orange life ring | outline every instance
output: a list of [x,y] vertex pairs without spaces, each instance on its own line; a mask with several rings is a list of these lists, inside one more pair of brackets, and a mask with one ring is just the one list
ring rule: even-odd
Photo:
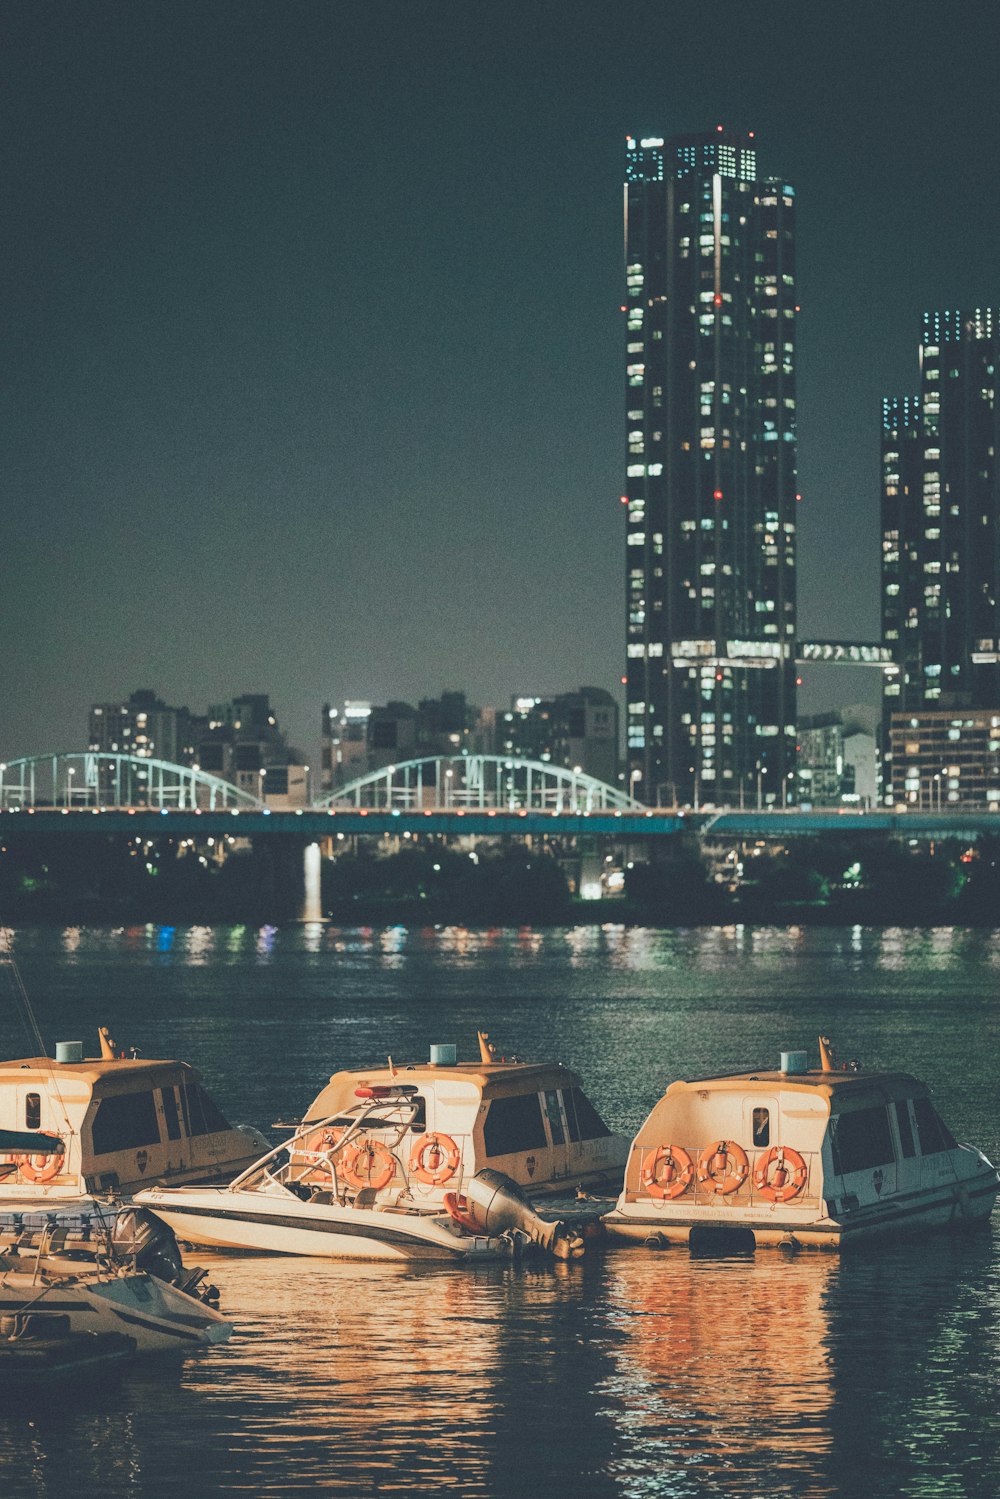
[[[654,1153],[646,1158],[641,1173],[641,1182],[651,1197],[662,1199],[675,1199],[686,1191],[694,1176],[694,1166],[690,1156],[682,1147],[671,1145],[662,1145],[657,1147]],[[660,1171],[661,1164],[665,1169]]]
[[463,1228],[475,1235],[481,1235],[485,1233],[484,1227],[475,1220],[469,1202],[465,1196],[452,1192],[446,1192],[443,1196],[443,1204],[450,1217]]
[[327,1179],[332,1175],[332,1166],[325,1160],[316,1160],[316,1156],[328,1156],[336,1147],[344,1132],[342,1127],[327,1127],[316,1130],[310,1135],[301,1138],[291,1152],[291,1162],[303,1164],[304,1168],[296,1177],[297,1181],[305,1183]]
[[698,1182],[719,1195],[730,1195],[742,1187],[749,1172],[749,1161],[745,1151],[734,1141],[718,1140],[707,1146],[700,1154],[698,1160]]
[[341,1155],[339,1167],[340,1173],[349,1184],[358,1190],[366,1188],[380,1190],[390,1182],[396,1170],[396,1161],[389,1149],[378,1140],[362,1137],[358,1142],[347,1145]]
[[[763,1158],[759,1158],[753,1174],[754,1187],[765,1200],[784,1203],[792,1199],[802,1190],[806,1183],[808,1172],[805,1160],[793,1147],[772,1146]],[[772,1178],[769,1174],[771,1167],[777,1162],[777,1168]]]
[[461,1161],[461,1153],[455,1141],[449,1135],[437,1133],[426,1133],[417,1139],[413,1146],[409,1161],[409,1168],[419,1181],[431,1185],[438,1186],[449,1180],[456,1172]]
[[52,1180],[62,1172],[65,1157],[64,1153],[56,1154],[48,1153],[44,1154],[23,1154],[17,1158],[21,1176],[26,1180],[33,1183],[44,1183]]

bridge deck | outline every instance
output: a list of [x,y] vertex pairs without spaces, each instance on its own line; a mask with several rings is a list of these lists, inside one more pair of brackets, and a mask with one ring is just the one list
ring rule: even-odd
[[299,811],[87,808],[75,807],[0,811],[0,834],[10,836],[21,833],[72,835],[98,832],[151,836],[251,836],[285,834],[311,839],[337,835],[425,834],[459,836],[547,835],[552,836],[600,835],[642,840],[674,836],[686,831],[708,839],[773,839],[834,833],[850,835],[879,833],[922,838],[965,838],[1000,834],[1000,812],[953,811],[923,812],[813,810],[696,812],[671,809],[632,811],[449,810],[305,809]]

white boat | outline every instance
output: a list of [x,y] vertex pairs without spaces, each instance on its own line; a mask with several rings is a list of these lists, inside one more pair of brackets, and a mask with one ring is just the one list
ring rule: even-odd
[[[56,1209],[0,1214],[0,1328],[3,1358],[0,1371],[5,1383],[55,1376],[87,1377],[87,1370],[120,1358],[123,1337],[137,1353],[184,1351],[227,1340],[233,1329],[212,1304],[212,1293],[194,1294],[205,1272],[184,1269],[172,1233],[140,1208],[88,1214]],[[22,1134],[0,1128],[0,1149],[18,1150],[25,1144]],[[37,1358],[18,1358],[20,1340],[36,1345]],[[31,1140],[49,1146],[56,1142],[33,1134]]]
[[783,1053],[780,1069],[673,1082],[651,1112],[632,1143],[620,1198],[603,1222],[611,1236],[659,1247],[668,1243],[709,1243],[723,1234],[752,1245],[804,1246],[834,1250],[887,1235],[910,1235],[934,1229],[974,1227],[987,1221],[1000,1186],[1000,1175],[976,1148],[956,1142],[935,1110],[927,1086],[906,1073],[862,1068],[856,1061],[836,1066],[828,1039],[820,1037],[820,1067],[808,1069],[806,1052]]
[[498,1060],[487,1036],[480,1034],[480,1060],[458,1064],[454,1047],[434,1047],[430,1062],[335,1073],[289,1139],[224,1188],[151,1187],[135,1198],[166,1221],[182,1240],[212,1247],[335,1257],[394,1259],[464,1259],[509,1253],[519,1242],[530,1242],[565,1258],[583,1252],[576,1232],[538,1217],[528,1200],[557,1193],[569,1194],[620,1177],[628,1142],[611,1134],[583,1092],[578,1076],[565,1066]]
[[8,1268],[7,1257],[0,1257],[0,1318],[55,1316],[68,1319],[68,1333],[120,1333],[134,1340],[137,1353],[184,1352],[228,1340],[233,1328],[215,1308],[150,1274],[125,1273],[114,1275],[80,1265],[74,1272],[61,1263],[41,1263]]
[[0,1212],[41,1205],[87,1210],[110,1198],[123,1201],[151,1182],[225,1181],[251,1164],[269,1145],[259,1130],[229,1124],[205,1089],[196,1070],[182,1061],[124,1057],[102,1028],[100,1057],[84,1059],[82,1042],[58,1043],[55,1058],[39,1056],[0,1062],[0,1127],[37,1137],[37,1148],[0,1152]]

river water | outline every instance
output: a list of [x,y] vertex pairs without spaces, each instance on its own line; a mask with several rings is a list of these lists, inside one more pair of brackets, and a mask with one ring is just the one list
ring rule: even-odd
[[[210,1272],[236,1330],[232,1342],[183,1362],[138,1364],[113,1384],[0,1410],[0,1493],[21,1496],[299,1494],[676,1499],[795,1496],[805,1499],[990,1499],[1000,1493],[1000,1243],[992,1230],[966,1239],[938,1238],[844,1257],[759,1251],[754,1258],[701,1258],[620,1247],[572,1265],[432,1269],[268,1258],[212,1258]],[[99,1023],[144,1054],[191,1060],[232,1119],[262,1127],[300,1112],[332,1070],[384,1058],[426,1058],[429,1043],[456,1041],[460,1056],[476,1056],[476,1028],[487,1028],[503,1050],[573,1064],[612,1127],[632,1133],[671,1078],[776,1063],[780,1051],[805,1047],[815,1059],[817,1033],[831,1033],[841,1053],[924,1077],[954,1132],[1000,1158],[997,1031],[1000,1018],[1000,931],[739,928],[663,931],[613,926],[543,930],[313,928],[30,929],[6,933],[47,1041],[83,1038],[91,1051]],[[0,1044],[6,1057],[34,1051],[19,1023],[9,972],[0,969]]]

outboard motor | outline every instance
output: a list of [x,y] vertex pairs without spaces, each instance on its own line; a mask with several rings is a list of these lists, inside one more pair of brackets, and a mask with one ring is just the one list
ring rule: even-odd
[[187,1278],[173,1231],[167,1224],[145,1208],[130,1207],[120,1211],[116,1216],[111,1235],[113,1256],[118,1263],[134,1263],[137,1271],[153,1275],[170,1284],[180,1286]]
[[487,1168],[480,1171],[466,1184],[465,1193],[470,1215],[485,1234],[498,1235],[509,1229],[520,1230],[535,1244],[561,1259],[580,1258],[584,1252],[584,1240],[562,1221],[547,1221],[540,1218],[518,1184],[502,1173]]

